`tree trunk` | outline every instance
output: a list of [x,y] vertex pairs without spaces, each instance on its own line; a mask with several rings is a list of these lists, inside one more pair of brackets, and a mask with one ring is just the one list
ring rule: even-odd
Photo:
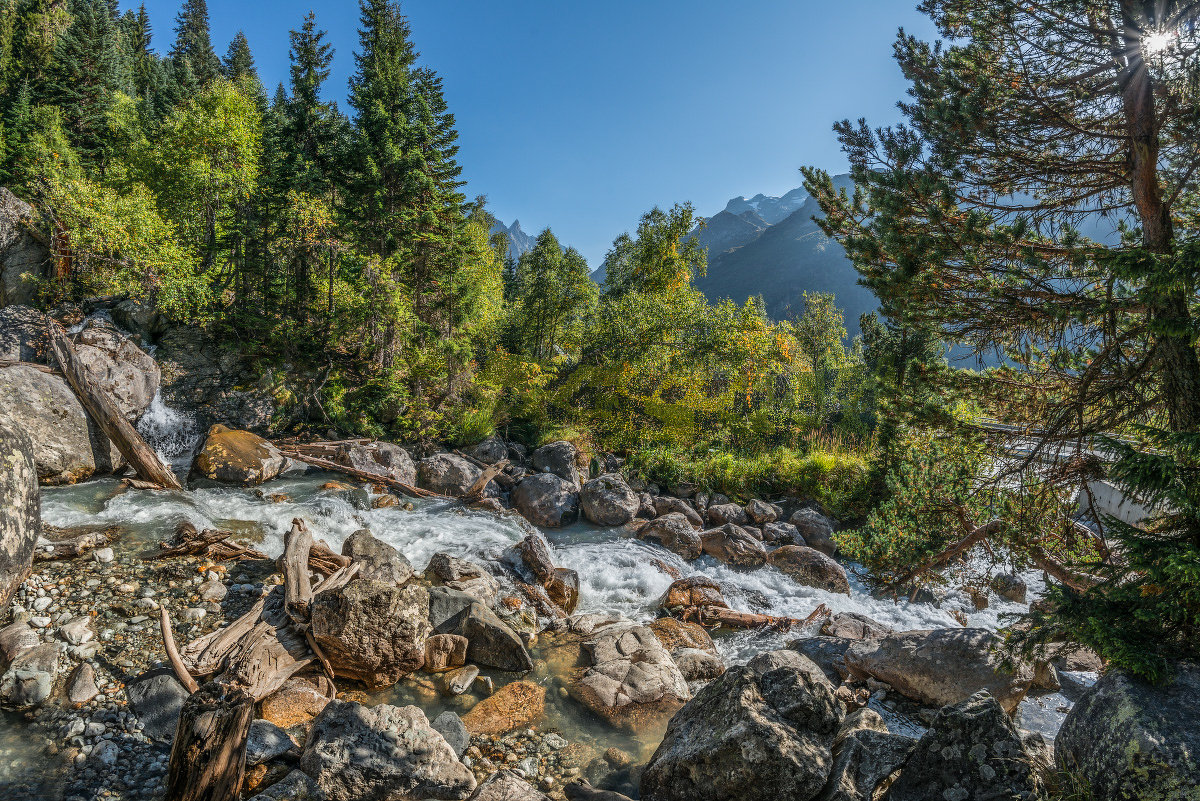
[[184,703],[171,752],[166,793],[166,801],[232,801],[239,797],[245,769],[247,739],[254,712],[253,699],[241,690],[211,681],[191,695]]
[[115,445],[141,478],[165,489],[182,489],[172,470],[166,467],[115,405],[106,392],[93,384],[93,380],[81,363],[76,360],[72,344],[61,327],[48,319],[46,329],[54,354],[69,385],[88,413],[93,418],[104,433]]

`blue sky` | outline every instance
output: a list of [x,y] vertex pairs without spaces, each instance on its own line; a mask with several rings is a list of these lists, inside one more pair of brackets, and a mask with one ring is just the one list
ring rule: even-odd
[[[461,160],[470,195],[487,194],[493,211],[507,223],[518,217],[529,234],[550,225],[563,242],[577,246],[595,268],[615,235],[634,228],[640,215],[652,207],[690,200],[704,216],[720,210],[729,197],[759,193],[778,195],[801,184],[798,167],[810,163],[839,173],[847,167],[830,127],[836,119],[866,117],[874,124],[896,122],[905,86],[890,53],[898,27],[932,38],[932,26],[915,11],[916,0],[861,0],[851,3],[810,0],[604,0],[408,0],[402,3],[424,63],[444,76],[446,94],[460,130]],[[214,44],[220,56],[237,29],[246,32],[268,91],[287,76],[288,29],[298,27],[310,7],[337,51],[328,93],[342,103],[357,41],[358,4],[350,0],[209,0]],[[179,0],[147,0],[157,48],[165,52],[171,45]]]

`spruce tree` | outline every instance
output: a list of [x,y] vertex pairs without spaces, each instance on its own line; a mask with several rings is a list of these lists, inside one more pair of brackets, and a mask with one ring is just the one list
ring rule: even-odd
[[239,30],[231,41],[223,60],[222,67],[223,74],[231,80],[237,81],[247,79],[258,82],[259,78],[253,56],[247,39],[243,31]]
[[117,31],[106,0],[77,0],[74,5],[72,23],[56,43],[55,62],[49,78],[48,91],[61,111],[65,131],[72,145],[86,163],[102,167],[109,147],[106,115],[119,85],[119,60]]
[[215,53],[211,40],[209,17],[206,0],[185,0],[177,18],[175,31],[176,39],[170,57],[177,63],[186,62],[200,86],[205,86],[221,75],[221,63]]
[[335,184],[340,138],[343,125],[334,105],[322,100],[323,85],[329,76],[334,53],[333,48],[324,41],[327,32],[317,29],[314,14],[309,11],[300,30],[290,32],[291,94],[282,119],[281,144],[284,154],[283,177],[290,189],[318,197],[325,197]]

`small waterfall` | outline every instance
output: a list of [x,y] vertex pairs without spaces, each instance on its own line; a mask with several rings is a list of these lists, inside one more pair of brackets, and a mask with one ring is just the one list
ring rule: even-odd
[[155,394],[150,406],[137,423],[137,429],[142,436],[164,461],[171,465],[177,472],[188,469],[192,457],[199,442],[199,428],[195,419],[189,415],[167,405],[163,400],[160,391]]

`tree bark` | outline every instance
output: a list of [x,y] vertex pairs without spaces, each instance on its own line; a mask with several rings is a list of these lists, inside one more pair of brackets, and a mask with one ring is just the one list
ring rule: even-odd
[[69,385],[88,413],[96,422],[107,437],[111,440],[142,479],[165,489],[182,489],[172,470],[166,467],[119,410],[105,391],[94,385],[85,368],[75,359],[73,346],[60,325],[48,319],[46,328],[54,354]]
[[289,617],[295,622],[301,624],[307,623],[309,618],[309,607],[313,594],[309,573],[309,555],[313,546],[312,534],[300,518],[295,518],[292,523],[292,527],[285,537],[285,550],[282,558],[285,587],[285,609]]
[[240,689],[210,682],[191,695],[184,703],[171,752],[166,793],[166,801],[232,801],[239,797],[245,769],[247,739],[254,712],[253,699]]

